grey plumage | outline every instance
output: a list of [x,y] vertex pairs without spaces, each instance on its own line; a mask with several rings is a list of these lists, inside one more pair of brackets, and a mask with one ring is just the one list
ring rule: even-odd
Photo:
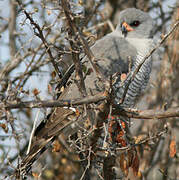
[[[121,12],[119,19],[119,23],[115,31],[105,36],[101,39],[97,41],[91,49],[95,56],[98,59],[97,63],[99,68],[108,80],[111,75],[118,74],[116,81],[114,84],[115,99],[115,103],[118,104],[123,94],[127,84],[136,68],[153,46],[152,33],[153,28],[153,24],[152,20],[148,14],[134,8],[130,8],[125,10]],[[71,109],[56,108],[48,118],[47,121],[41,123],[37,129],[34,135],[34,140],[30,152],[23,160],[20,166],[20,170],[24,170],[29,171],[28,167],[30,168],[31,164],[37,159],[40,153],[44,152],[49,145],[64,129],[66,122],[67,124],[70,119],[71,121],[75,118],[74,113]],[[150,75],[151,70],[152,62],[150,58],[148,58],[139,71],[129,86],[123,104],[120,106],[126,107],[130,107],[134,105],[138,97],[145,88],[148,82]],[[85,82],[86,87],[88,95],[95,94],[104,90],[104,84],[100,81],[98,79],[94,71],[86,75]],[[74,72],[69,79],[72,83],[69,84],[67,90],[65,94],[63,94],[63,99],[71,99],[81,97],[77,86],[73,80],[76,77]],[[87,57],[84,57],[81,63],[86,67],[86,69],[93,68],[89,62]],[[129,76],[122,87],[120,74],[125,74]],[[133,29],[133,31],[127,31],[123,26],[123,21],[130,25]],[[73,127],[71,126],[70,132],[73,132]],[[125,29],[125,32],[121,31]],[[131,69],[129,68],[131,63]]]
[[[105,36],[101,39],[97,41],[91,49],[95,56],[99,60],[97,61],[99,68],[105,76],[109,79],[112,74],[118,73],[119,75],[117,81],[114,85],[115,93],[115,103],[119,103],[122,96],[127,83],[135,69],[149,52],[153,46],[153,42],[151,38],[153,28],[153,24],[152,20],[148,14],[134,8],[130,8],[121,12],[119,19],[119,24],[115,31]],[[139,71],[136,76],[134,80],[130,85],[123,103],[122,106],[129,107],[134,105],[138,97],[141,93],[145,89],[148,82],[151,70],[152,62],[151,58],[148,58]],[[88,93],[92,91],[94,95],[99,91],[104,90],[104,87],[97,79],[95,71],[86,77],[85,82]],[[129,32],[124,39],[121,29],[121,25],[125,20],[129,25],[134,21],[140,21],[140,26],[136,27],[134,31]],[[74,84],[72,84],[64,98],[68,99],[80,96],[77,86]],[[124,73],[127,74],[129,73],[129,66],[131,60],[132,66],[128,80],[126,80],[124,84],[120,89],[121,82],[120,78],[120,74]],[[93,68],[89,62],[87,57],[85,57],[82,62],[87,68]]]

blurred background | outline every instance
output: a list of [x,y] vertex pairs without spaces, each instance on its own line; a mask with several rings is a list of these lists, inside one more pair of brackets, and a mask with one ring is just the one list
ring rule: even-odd
[[[40,39],[35,35],[33,27],[27,19],[15,0],[0,0],[0,99],[1,103],[16,102],[31,100],[40,100],[55,99],[56,95],[54,90],[57,82],[55,72],[45,48]],[[116,26],[120,11],[126,8],[133,7],[140,9],[149,13],[154,20],[155,24],[155,38],[157,42],[170,30],[179,18],[179,0],[132,0],[128,1],[124,0],[70,0],[71,10],[75,15],[77,25],[83,29],[84,36],[89,40],[91,44],[113,30]],[[174,157],[169,156],[171,142],[175,142],[177,148],[179,145],[179,118],[167,118],[160,120],[156,119],[150,120],[141,120],[133,119],[131,129],[133,136],[140,137],[151,137],[163,132],[167,125],[169,131],[161,136],[154,138],[145,146],[139,148],[140,156],[140,172],[143,174],[136,177],[130,176],[123,179],[144,179],[165,180],[170,179],[175,180],[179,179],[179,155],[178,148]],[[161,48],[155,54],[153,64],[153,69],[150,82],[145,92],[137,105],[137,109],[167,109],[171,107],[179,106],[179,30],[178,28],[165,42]],[[11,176],[18,163],[26,152],[31,131],[35,119],[38,123],[47,115],[50,110],[49,108],[32,109],[33,108],[9,110],[0,108],[0,179],[11,179]],[[57,64],[59,63],[62,68],[62,74],[69,62],[60,64],[60,60],[65,53],[69,54],[69,44],[66,32],[67,26],[62,8],[57,0],[24,0],[22,2],[24,7],[34,20],[42,29],[46,40],[51,50]],[[55,146],[56,150],[50,149],[42,155],[42,156],[34,166],[33,176],[28,179],[42,179],[63,180],[80,179],[82,173],[77,155],[69,150],[64,142],[56,142]]]

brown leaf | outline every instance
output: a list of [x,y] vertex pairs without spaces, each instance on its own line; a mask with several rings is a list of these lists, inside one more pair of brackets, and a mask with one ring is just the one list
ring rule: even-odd
[[168,153],[170,153],[170,157],[174,158],[173,157],[175,156],[176,152],[176,142],[175,137],[171,140],[170,145],[170,149],[169,147],[170,152]]
[[139,135],[134,137],[135,144],[137,144],[141,142],[144,138],[144,135]]
[[118,135],[117,134],[116,141],[121,144],[122,147],[126,147],[127,145],[126,140],[120,137],[120,135]]
[[129,171],[128,172],[129,169],[127,161],[125,158],[125,154],[123,152],[120,156],[120,167],[123,172],[127,178],[127,176]]
[[80,116],[80,112],[76,107],[75,111],[76,109],[75,113],[78,118]]
[[54,70],[51,74],[52,78],[55,78],[56,76],[56,72]]
[[67,164],[67,159],[66,158],[62,158],[61,161],[62,164]]
[[[91,123],[89,119],[89,117],[84,123],[84,127],[87,129],[89,129],[91,127]],[[78,114],[78,116],[79,116],[79,115]]]
[[110,134],[113,133],[113,126],[115,123],[115,121],[110,121],[109,124],[108,131]]
[[133,160],[134,156],[134,154],[132,150],[129,150],[128,153],[128,163],[130,168],[132,165]]
[[52,87],[49,83],[48,85],[48,92],[51,93],[52,93]]
[[2,123],[0,123],[0,127],[6,132],[4,133],[8,133],[8,128],[6,124]]
[[52,152],[59,152],[61,148],[61,147],[60,143],[56,140],[53,144],[53,147]]
[[35,172],[32,172],[32,176],[36,178],[40,177],[39,176],[39,174]]
[[47,10],[47,14],[50,15],[52,14],[52,11],[51,10]]
[[36,87],[33,91],[33,94],[36,96],[40,93],[38,89]]
[[122,121],[121,122],[122,128],[125,129],[126,127],[125,123]]
[[142,178],[142,174],[141,171],[138,171],[137,177],[141,179]]
[[136,153],[132,163],[132,167],[134,175],[134,176],[138,176],[139,168],[139,158],[137,154],[138,153]]

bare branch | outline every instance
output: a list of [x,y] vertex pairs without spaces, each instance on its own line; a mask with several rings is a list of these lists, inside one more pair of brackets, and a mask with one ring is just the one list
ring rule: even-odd
[[15,39],[16,23],[16,6],[17,6],[14,0],[12,1],[10,1],[10,21],[8,26],[9,32],[9,42],[10,52],[11,58],[14,58],[14,56],[16,52],[16,44]]
[[96,59],[94,55],[90,49],[88,45],[88,44],[84,38],[83,39],[82,33],[72,20],[70,16],[70,11],[68,7],[69,7],[69,4],[66,2],[68,1],[62,0],[62,5],[66,14],[67,20],[68,18],[69,25],[75,34],[79,36],[78,37],[80,41],[81,42],[86,55],[89,59],[90,62],[98,77],[104,82],[105,82],[106,86],[110,87],[109,86],[109,83],[104,76],[95,63]]
[[123,110],[119,108],[115,108],[112,113],[112,115],[121,115],[121,114],[131,118],[142,119],[161,119],[173,117],[179,117],[179,107],[172,107],[174,108],[170,108],[165,111],[166,110],[144,110],[128,109],[123,109]]
[[105,93],[100,93],[94,96],[88,96],[80,99],[64,100],[56,100],[38,101],[30,101],[15,103],[8,103],[7,101],[5,105],[1,104],[0,107],[1,108],[13,109],[24,108],[34,108],[51,107],[68,107],[80,105],[94,103],[98,103],[96,102],[102,101],[106,99],[106,97]]
[[[103,100],[107,99],[106,93],[100,93],[94,96],[88,96],[84,98],[77,99],[61,100],[56,100],[36,101],[29,101],[16,103],[12,103],[0,104],[0,108],[12,109],[25,108],[33,108],[52,107],[68,107],[81,105],[86,104],[96,103],[100,101],[105,101]],[[145,110],[127,109],[128,108],[123,109],[118,106],[115,106],[115,104],[112,111],[112,115],[123,115],[130,118],[143,119],[159,119],[175,117],[179,117],[179,107],[173,107],[166,110],[152,110],[154,109],[149,110]]]
[[39,37],[42,41],[45,47],[48,54],[53,65],[55,70],[59,77],[61,77],[60,72],[53,56],[50,48],[43,34],[42,28],[36,23],[30,15],[24,8],[22,4],[19,0],[16,0],[18,3],[20,7],[23,11],[27,18],[34,27],[34,31],[35,35]]

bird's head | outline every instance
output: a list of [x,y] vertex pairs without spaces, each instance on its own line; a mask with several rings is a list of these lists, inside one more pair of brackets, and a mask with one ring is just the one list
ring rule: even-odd
[[138,9],[132,8],[128,8],[128,9],[121,11],[120,15],[119,16],[119,21],[118,25],[116,29],[121,32],[124,37],[133,38],[151,38],[153,34],[153,21],[151,17],[146,13]]

